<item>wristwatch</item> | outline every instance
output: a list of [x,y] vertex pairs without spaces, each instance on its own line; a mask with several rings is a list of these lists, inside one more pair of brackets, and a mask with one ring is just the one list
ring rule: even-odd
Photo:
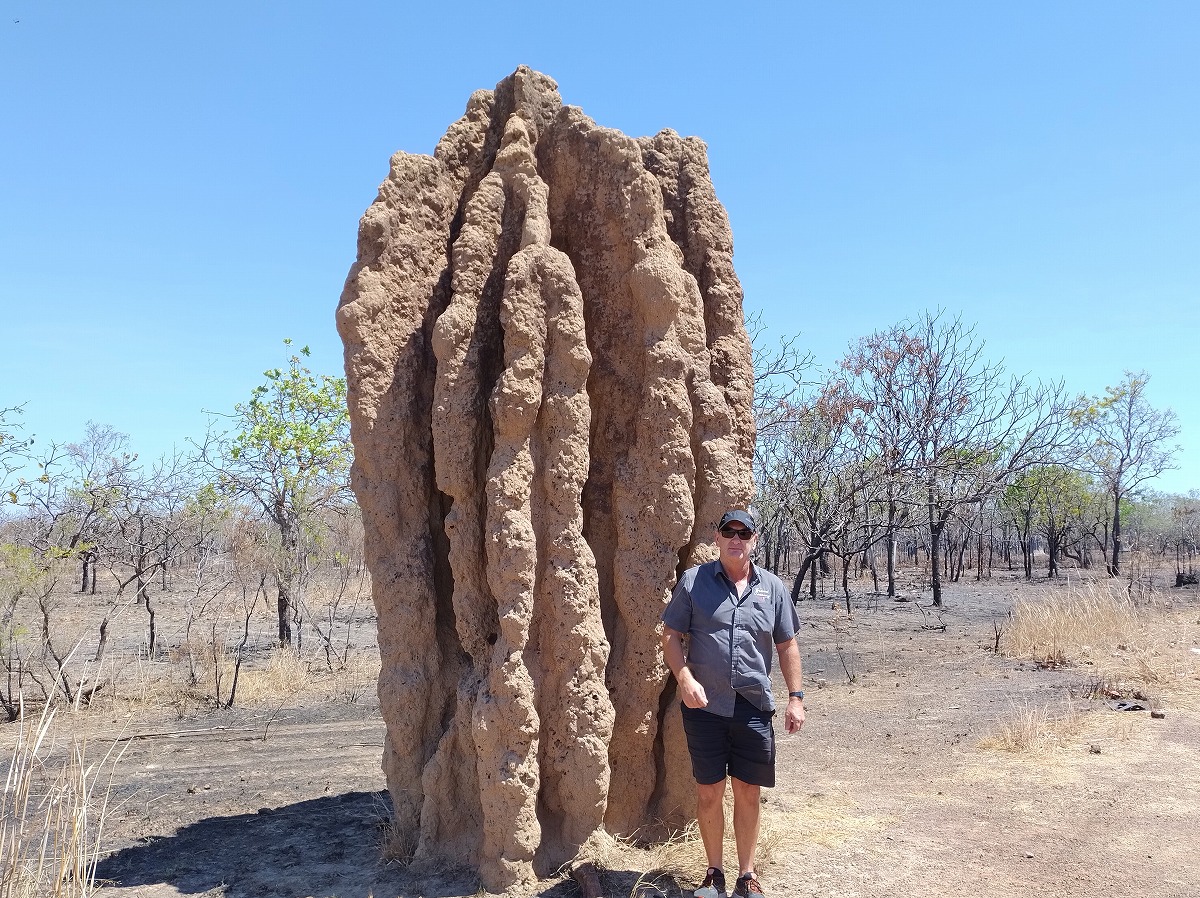
[[805,692],[802,690],[797,691],[793,691],[789,692],[789,698],[798,698],[803,700],[805,696]]

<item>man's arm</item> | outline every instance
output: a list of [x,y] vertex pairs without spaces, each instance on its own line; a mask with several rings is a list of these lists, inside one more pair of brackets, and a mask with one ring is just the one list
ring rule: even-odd
[[695,678],[687,666],[683,646],[683,638],[684,634],[664,625],[661,641],[664,659],[678,682],[680,698],[688,708],[705,708],[708,703],[703,686]]
[[[801,654],[795,637],[776,645],[780,669],[790,692],[802,692],[802,667]],[[805,710],[802,698],[791,696],[788,702],[785,714],[785,729],[788,734],[799,731],[805,720]]]

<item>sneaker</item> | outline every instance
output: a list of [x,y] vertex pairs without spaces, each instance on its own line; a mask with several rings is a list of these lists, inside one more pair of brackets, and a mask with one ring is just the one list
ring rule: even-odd
[[750,872],[740,876],[736,879],[735,888],[733,894],[734,898],[749,898],[749,896],[765,894],[762,889],[754,872]]
[[723,871],[719,868],[709,867],[702,884],[693,894],[698,898],[726,898],[726,883]]

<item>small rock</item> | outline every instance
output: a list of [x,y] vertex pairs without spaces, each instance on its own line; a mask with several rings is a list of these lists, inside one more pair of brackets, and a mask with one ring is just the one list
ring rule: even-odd
[[1150,714],[1151,718],[1160,720],[1166,718],[1166,712],[1160,709],[1151,710]]
[[1089,745],[1089,752],[1092,754],[1101,754],[1102,750],[1100,746],[1096,745]]

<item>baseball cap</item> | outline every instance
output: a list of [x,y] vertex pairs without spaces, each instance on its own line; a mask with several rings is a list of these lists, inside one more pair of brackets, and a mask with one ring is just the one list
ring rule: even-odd
[[717,529],[721,529],[732,523],[738,523],[752,531],[756,531],[756,524],[753,515],[748,511],[744,510],[734,509],[726,512],[721,518]]

